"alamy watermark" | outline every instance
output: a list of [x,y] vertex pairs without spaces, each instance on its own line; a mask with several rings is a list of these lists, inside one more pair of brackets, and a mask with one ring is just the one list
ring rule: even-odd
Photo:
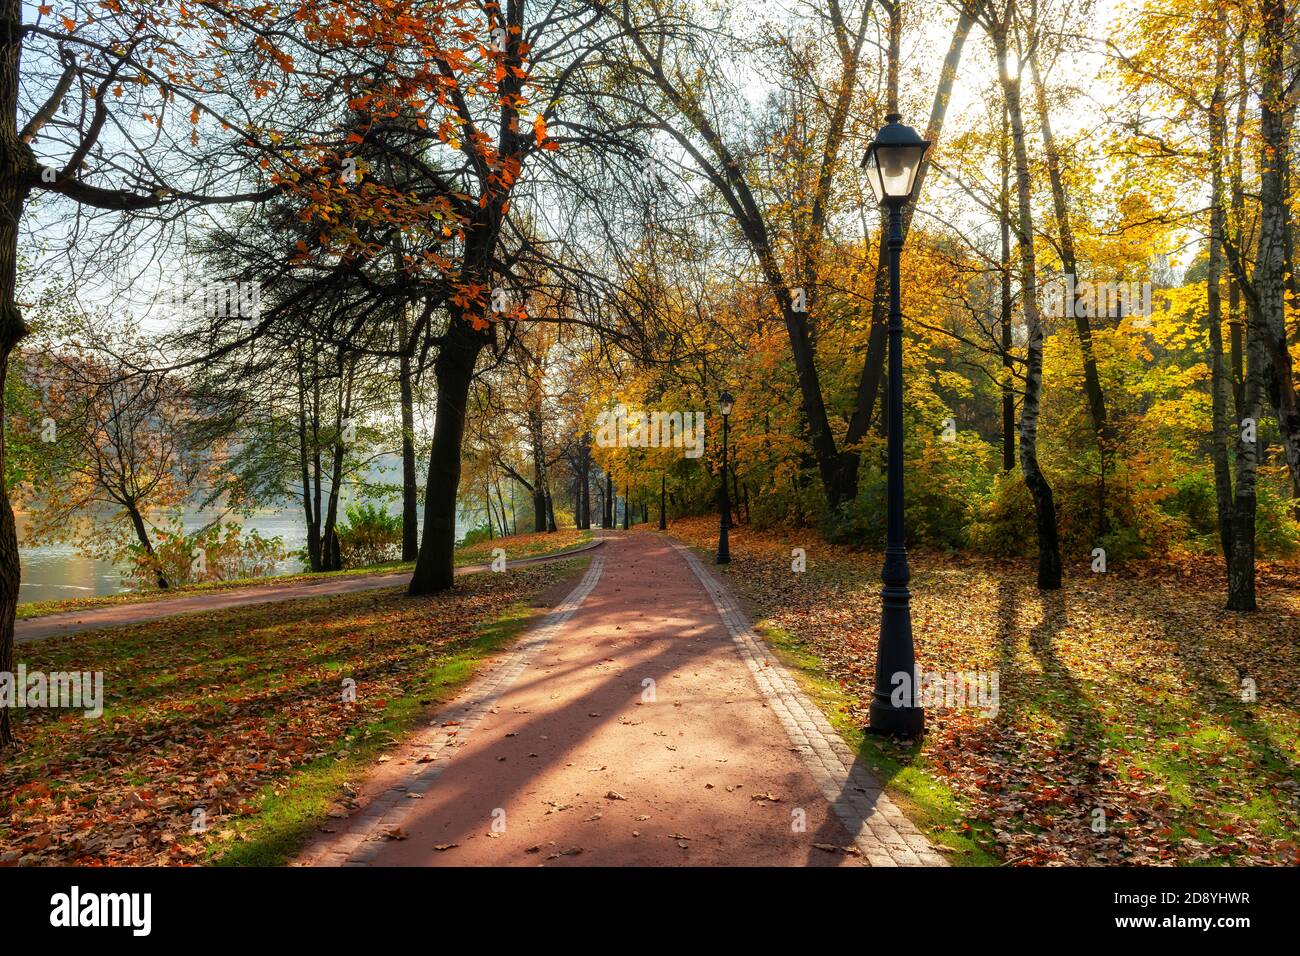
[[86,718],[99,718],[103,712],[103,672],[59,672],[28,671],[25,664],[20,663],[16,672],[0,671],[0,708],[58,708],[81,709]]
[[645,411],[629,410],[627,406],[620,403],[612,408],[601,411],[596,418],[595,445],[604,448],[649,448],[672,447],[682,448],[686,458],[698,458],[703,453],[705,418],[703,412],[660,411]]
[[925,672],[918,678],[906,672],[897,672],[892,675],[891,703],[897,708],[918,707],[929,709],[978,709],[985,718],[994,718],[999,711],[999,672],[995,671]]
[[1058,318],[1120,318],[1124,317],[1149,318],[1152,313],[1152,286],[1150,282],[1125,281],[1078,281],[1074,275],[1068,273],[1043,284],[1043,314]]
[[184,281],[171,287],[161,296],[160,303],[179,317],[199,317],[223,319],[240,318],[250,323],[261,318],[261,283],[256,281],[215,282],[199,283]]

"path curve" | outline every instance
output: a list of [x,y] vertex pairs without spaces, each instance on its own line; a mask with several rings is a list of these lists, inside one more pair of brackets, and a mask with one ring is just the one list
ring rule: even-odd
[[[366,575],[348,575],[293,584],[260,585],[165,599],[58,613],[17,621],[15,627],[15,643],[28,643],[52,636],[137,624],[188,613],[203,613],[244,606],[329,596],[397,586],[410,579],[411,571]],[[555,554],[508,560],[507,567],[553,562],[567,559],[599,547],[603,540],[597,531],[593,540],[575,548]],[[488,571],[489,565],[468,565],[454,569],[456,575]]]

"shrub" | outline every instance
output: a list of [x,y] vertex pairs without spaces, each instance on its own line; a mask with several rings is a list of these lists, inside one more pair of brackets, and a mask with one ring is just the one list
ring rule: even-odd
[[[987,449],[975,436],[960,436],[954,441],[935,440],[926,434],[908,442],[905,476],[906,530],[909,541],[950,549],[963,548],[967,543],[973,503],[987,494],[989,479],[984,459],[989,455]],[[826,532],[829,541],[883,547],[886,534],[887,504],[887,477],[883,470],[867,467],[868,460],[880,457],[873,453],[863,455],[857,496],[828,522]]]
[[191,534],[186,532],[178,518],[169,527],[157,531],[154,536],[154,552],[151,557],[139,543],[128,545],[124,555],[129,565],[123,573],[124,582],[133,589],[144,590],[157,588],[159,571],[171,587],[208,582],[273,576],[287,555],[281,537],[265,538],[252,529],[246,533],[238,523],[218,523]]
[[350,505],[345,511],[346,521],[337,528],[341,562],[344,568],[364,567],[396,560],[401,557],[402,529],[402,516],[390,514],[383,508],[370,503]]
[[494,535],[492,528],[485,522],[485,523],[469,530],[466,533],[459,543],[460,547],[468,546],[492,539]]
[[[1130,485],[1122,473],[1110,477],[1105,488],[1106,527],[1102,528],[1098,481],[1090,476],[1049,475],[1056,512],[1062,557],[1087,557],[1096,546],[1106,549],[1108,559],[1133,559],[1167,551],[1179,524],[1159,508],[1166,492]],[[996,556],[1036,554],[1036,514],[1033,499],[1018,470],[999,476],[991,494],[981,504],[969,538],[974,548]]]
[[1200,553],[1219,550],[1218,510],[1212,472],[1204,471],[1194,471],[1177,477],[1172,484],[1172,493],[1161,502],[1161,510],[1181,526],[1184,543]]
[[1295,517],[1296,500],[1287,493],[1280,494],[1270,481],[1260,481],[1257,485],[1256,544],[1258,554],[1264,557],[1288,557],[1300,549],[1300,526]]

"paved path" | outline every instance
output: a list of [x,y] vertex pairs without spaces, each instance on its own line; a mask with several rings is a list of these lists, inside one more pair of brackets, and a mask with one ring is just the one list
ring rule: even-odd
[[[410,581],[410,571],[367,575],[344,575],[292,584],[272,584],[202,593],[189,597],[176,597],[141,603],[127,603],[78,611],[62,612],[15,622],[16,643],[27,643],[47,637],[140,623],[181,614],[209,612],[242,606],[328,596],[398,586]],[[558,561],[599,546],[602,542],[597,531],[597,538],[583,545],[557,554],[510,560],[507,567]],[[455,573],[459,575],[489,570],[487,565],[469,565],[457,568]]]
[[297,862],[308,865],[943,865],[943,859],[889,799],[867,769],[854,765],[849,750],[753,632],[722,584],[690,553],[660,534],[636,533],[611,537],[573,593],[364,783],[361,810],[317,837]]

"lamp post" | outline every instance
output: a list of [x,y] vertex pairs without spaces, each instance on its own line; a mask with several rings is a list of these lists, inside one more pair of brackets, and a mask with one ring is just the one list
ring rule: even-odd
[[[903,209],[912,197],[922,159],[929,145],[910,127],[901,124],[899,114],[891,114],[864,155],[863,166],[876,198],[888,211],[889,294],[888,341],[887,539],[882,576],[882,604],[875,686],[870,711],[870,730],[877,732],[918,736],[924,728],[923,709],[917,705],[916,669],[910,611],[909,570],[905,538],[902,358],[902,318],[900,284],[900,258],[903,245]],[[900,685],[908,692],[894,697]]]
[[730,506],[727,487],[729,420],[734,404],[734,398],[728,391],[722,391],[719,400],[719,410],[723,418],[723,451],[721,481],[721,504],[720,533],[716,559],[716,564],[728,564],[730,560],[728,535],[730,520]]

